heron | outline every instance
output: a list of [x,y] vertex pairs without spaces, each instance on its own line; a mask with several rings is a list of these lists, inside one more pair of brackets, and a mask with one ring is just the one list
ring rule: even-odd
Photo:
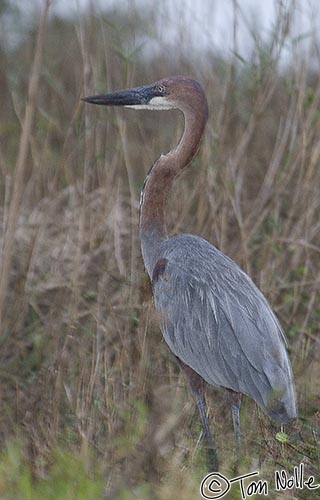
[[198,236],[187,234],[168,236],[165,213],[168,196],[173,182],[189,165],[198,151],[208,117],[208,103],[202,86],[196,80],[183,76],[176,76],[162,79],[152,84],[83,98],[86,103],[109,106],[122,106],[139,110],[159,110],[178,109],[184,114],[184,130],[177,146],[157,159],[147,174],[140,196],[140,219],[139,226],[142,256],[146,270],[151,280],[155,306],[159,314],[161,331],[165,340],[187,378],[200,415],[207,454],[209,470],[218,470],[219,464],[217,449],[209,425],[205,395],[205,383],[227,389],[230,397],[232,419],[237,443],[240,443],[240,410],[242,395],[250,396],[277,425],[286,424],[297,416],[295,386],[284,333],[267,300],[251,279],[236,263],[206,240]]

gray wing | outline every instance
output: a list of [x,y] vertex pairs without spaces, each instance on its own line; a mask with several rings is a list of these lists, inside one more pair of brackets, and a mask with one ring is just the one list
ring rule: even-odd
[[[284,423],[295,414],[295,398],[291,367],[285,347],[283,335],[279,324],[266,300],[247,275],[232,261],[215,249],[215,255],[208,253],[202,255],[201,263],[197,270],[184,254],[185,259],[178,263],[176,256],[170,259],[170,252],[155,265],[153,280],[153,288],[156,308],[160,314],[163,335],[172,352],[204,378],[210,384],[221,386],[249,395],[273,418]],[[222,259],[218,266],[217,260]],[[214,274],[208,272],[211,268]],[[270,402],[273,398],[273,408]]]

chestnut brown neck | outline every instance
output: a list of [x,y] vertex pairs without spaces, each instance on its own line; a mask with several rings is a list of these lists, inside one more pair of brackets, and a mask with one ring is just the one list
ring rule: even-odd
[[149,276],[152,272],[157,254],[157,249],[161,243],[161,240],[167,238],[167,231],[165,219],[165,209],[169,192],[175,178],[188,166],[198,150],[208,116],[207,102],[203,94],[194,104],[191,102],[180,108],[183,111],[185,120],[185,128],[181,139],[177,147],[165,155],[162,155],[155,163],[151,169],[145,181],[144,187],[141,194],[140,205],[140,232],[143,257]]

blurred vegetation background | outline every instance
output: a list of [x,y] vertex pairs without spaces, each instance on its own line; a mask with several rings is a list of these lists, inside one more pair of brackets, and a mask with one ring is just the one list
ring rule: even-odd
[[[296,37],[292,23],[300,15],[299,2],[275,2],[275,19],[266,38],[247,21],[247,34],[252,42],[246,56],[238,52],[239,22],[247,18],[236,0],[232,1],[233,50],[222,54],[214,48],[198,46],[184,12],[188,3],[180,2],[181,16],[170,21],[176,40],[165,36],[165,4],[128,2],[102,11],[93,0],[73,17],[60,17],[49,11],[55,1],[31,2],[27,15],[14,1],[0,0],[0,241],[1,263],[0,300],[1,333],[0,368],[0,498],[11,499],[192,499],[199,498],[199,483],[206,473],[197,411],[185,381],[162,338],[153,310],[151,289],[143,267],[138,238],[138,201],[145,174],[157,156],[171,148],[180,137],[184,125],[179,113],[102,109],[81,104],[81,96],[144,84],[172,74],[184,74],[198,79],[206,90],[211,113],[200,153],[173,189],[167,216],[171,235],[187,231],[205,237],[241,265],[248,272],[270,301],[286,332],[296,380],[300,418],[281,434],[247,397],[242,407],[243,452],[240,473],[261,470],[260,477],[273,483],[274,469],[292,471],[294,466],[304,462],[306,476],[313,474],[319,483],[320,367],[319,363],[320,283],[320,118],[319,39],[315,31]],[[233,478],[233,435],[231,417],[223,391],[210,387],[207,392],[210,417],[221,458],[222,472]],[[307,489],[269,495],[273,498],[314,499],[319,491]],[[201,24],[201,12],[209,12],[211,3],[204,0],[194,21]],[[227,498],[242,498],[235,486]],[[309,50],[301,49],[306,36]]]

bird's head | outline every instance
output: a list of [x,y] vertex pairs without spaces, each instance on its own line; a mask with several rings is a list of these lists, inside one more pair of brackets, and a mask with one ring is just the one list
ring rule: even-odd
[[160,80],[150,85],[140,87],[87,97],[82,99],[83,101],[94,104],[112,106],[123,106],[136,109],[161,110],[173,109],[176,108],[185,111],[191,106],[204,107],[207,113],[207,101],[203,90],[198,82],[189,78],[181,76],[175,76]]

